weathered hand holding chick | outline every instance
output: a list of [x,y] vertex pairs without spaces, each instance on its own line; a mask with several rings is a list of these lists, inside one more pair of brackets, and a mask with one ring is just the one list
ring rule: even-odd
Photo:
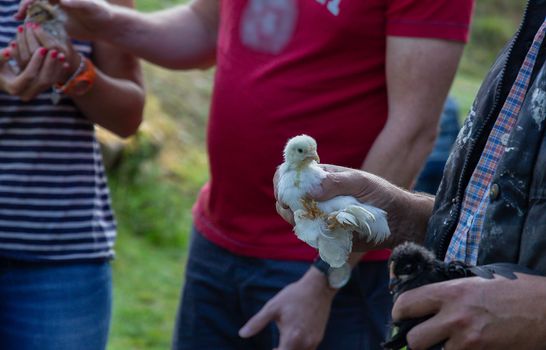
[[279,176],[277,188],[277,193],[279,201],[289,206],[293,212],[295,224],[294,229],[297,237],[318,250],[321,258],[334,268],[339,268],[345,264],[352,249],[353,231],[370,241],[378,243],[383,241],[390,235],[385,212],[375,207],[361,203],[356,198],[349,196],[339,196],[323,202],[316,202],[307,198],[308,193],[320,186],[327,173],[318,165],[319,157],[317,151],[317,144],[314,139],[306,135],[300,135],[289,140],[284,150],[284,162],[279,168]]
[[[390,280],[389,286],[396,302],[399,295],[406,291],[430,284],[466,277],[478,277],[491,279],[498,275],[511,280],[518,278],[514,273],[522,273],[536,275],[535,272],[519,265],[508,263],[498,263],[480,266],[471,266],[458,261],[446,262],[436,259],[434,254],[425,248],[416,244],[408,242],[398,246],[393,251],[389,260]],[[397,350],[408,346],[406,336],[412,328],[433,316],[432,315],[425,317],[402,320],[394,323],[395,330],[391,338],[382,345],[386,349]],[[438,344],[428,350],[442,350],[442,344]]]

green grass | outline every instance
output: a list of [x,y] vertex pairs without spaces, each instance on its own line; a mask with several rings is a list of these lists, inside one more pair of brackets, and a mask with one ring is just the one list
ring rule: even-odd
[[113,202],[119,225],[119,238],[117,244],[117,258],[113,263],[115,293],[112,330],[109,350],[169,349],[182,280],[191,224],[191,207],[202,184],[207,180],[208,172],[204,142],[204,128],[210,96],[211,72],[198,71],[183,73],[173,73],[145,64],[144,70],[148,88],[148,98],[145,113],[145,121],[137,136],[133,138],[125,149],[121,164],[109,173]]
[[451,92],[459,104],[462,120],[466,116],[485,75],[503,46],[509,41],[517,29],[527,0],[477,0],[472,26],[470,41],[467,45],[456,77]]
[[109,350],[164,350],[169,348],[178,302],[184,267],[185,255],[184,250],[174,247],[156,246],[139,237],[135,237],[128,231],[121,229],[117,244],[117,258],[114,262],[114,310]]
[[139,10],[143,11],[148,12],[154,11],[167,8],[188,2],[190,0],[136,0],[136,6]]
[[[212,80],[212,72],[195,71],[182,73],[168,71],[146,64],[144,70],[148,94],[144,123],[138,136],[132,139],[126,148],[121,165],[109,173],[113,200],[119,224],[119,238],[117,244],[117,258],[114,262],[114,300],[113,321],[109,350],[157,350],[169,348],[181,286],[191,223],[191,206],[201,185],[207,180],[208,174],[205,149],[205,130]],[[469,109],[482,79],[497,53],[515,30],[524,1],[508,0],[478,0],[471,43],[467,47],[451,92],[459,103],[463,118]],[[186,2],[183,0],[137,0],[137,7],[145,12],[155,10]]]

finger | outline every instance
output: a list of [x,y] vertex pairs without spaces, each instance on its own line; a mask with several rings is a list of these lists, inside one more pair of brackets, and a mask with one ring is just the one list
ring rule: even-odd
[[19,57],[19,52],[17,44],[15,41],[11,41],[13,42],[10,42],[10,46],[11,56],[9,62],[8,62],[10,66],[11,71],[16,75],[18,75],[19,74],[21,70],[18,57]]
[[17,61],[19,65],[22,69],[27,65],[32,55],[28,48],[26,40],[25,32],[25,28],[21,25],[21,26],[17,27],[16,42],[18,49],[18,57],[16,57]]
[[326,164],[320,164],[319,166],[323,168],[326,171],[331,173],[342,172],[351,171],[355,169],[353,169],[336,165]]
[[36,38],[40,45],[47,48],[51,50],[56,49],[54,50],[62,51],[66,53],[68,52],[68,48],[66,43],[62,43],[55,37],[49,33],[45,30],[39,25],[34,28],[34,34]]
[[59,58],[58,59],[62,66],[61,81],[64,80],[68,79],[69,77],[68,73],[67,73],[70,67],[69,63],[67,62],[66,61],[66,56],[64,53],[60,52],[57,58]]
[[28,49],[31,54],[39,48],[40,48],[40,45],[34,33],[34,29],[37,25],[35,23],[27,22],[25,26],[25,30],[24,32],[27,45]]
[[274,193],[275,199],[278,199],[278,191],[277,193],[278,186],[277,186],[280,176],[279,171],[277,170],[274,175],[273,179]]
[[338,172],[328,173],[326,177],[323,180],[320,187],[315,188],[308,194],[314,199],[318,201],[324,201],[340,195],[355,195],[360,185],[357,181],[353,171],[345,171],[343,172]]
[[27,101],[32,99],[42,92],[50,88],[58,79],[59,72],[62,68],[62,64],[57,60],[58,52],[55,50],[51,50],[46,56],[43,63],[38,75],[34,80],[34,82],[28,86],[21,96],[21,100]]
[[11,49],[9,48],[5,48],[1,51],[0,58],[0,65],[2,65],[11,59],[12,57]]
[[445,341],[450,338],[451,333],[455,328],[454,323],[450,321],[448,317],[441,314],[439,314],[419,324],[409,331],[407,335],[408,347],[412,349],[428,349],[438,344],[441,344]]
[[89,9],[91,4],[89,4],[85,2],[77,0],[59,0],[59,2],[60,6],[66,9],[79,10],[85,11]]
[[54,66],[54,79],[52,80],[53,84],[60,83],[62,83],[65,79],[64,80],[66,73],[66,69],[64,66],[64,62],[61,58],[61,53],[57,51],[57,55],[52,55],[52,58],[54,58],[56,62]]
[[27,10],[29,6],[34,0],[25,0],[21,1],[19,8],[17,12],[14,16],[15,19],[19,20],[23,20],[25,19]]
[[248,338],[254,336],[267,326],[275,317],[275,313],[269,305],[270,304],[266,304],[263,308],[248,321],[239,331],[239,336],[243,338]]
[[34,81],[34,79],[39,73],[47,52],[46,48],[42,48],[34,52],[34,53],[28,64],[22,72],[17,77],[12,84],[11,88],[14,94],[18,95],[25,91],[30,84]]
[[306,344],[305,335],[297,332],[284,332],[281,330],[279,345],[277,349],[280,350],[314,350],[317,346],[310,344]]
[[417,288],[403,293],[397,298],[392,310],[392,317],[394,321],[413,318],[423,317],[437,313],[441,308],[444,299],[448,294],[445,290],[445,283],[436,283]]
[[283,207],[282,203],[276,202],[276,208],[277,212],[283,219],[289,223],[294,226],[295,224],[292,211],[288,208]]

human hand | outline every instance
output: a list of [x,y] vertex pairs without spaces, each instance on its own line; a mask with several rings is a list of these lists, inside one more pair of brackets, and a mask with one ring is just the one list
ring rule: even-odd
[[415,350],[427,349],[445,341],[444,350],[475,349],[510,349],[527,350],[546,349],[546,307],[542,301],[546,296],[546,277],[517,274],[519,279],[511,280],[496,276],[494,279],[485,279],[477,277],[460,279],[429,285],[402,293],[395,303],[392,314],[395,321],[434,315],[426,321],[414,327],[407,335],[408,346]]
[[[309,193],[309,197],[317,201],[324,201],[337,196],[346,195],[355,197],[360,201],[376,206],[385,210],[389,208],[394,195],[389,192],[396,191],[397,187],[385,180],[372,174],[359,170],[339,166],[324,164],[319,165],[327,172],[327,177],[322,181],[321,186],[311,193]],[[279,201],[277,193],[278,170],[274,177],[275,196],[277,201],[277,211],[285,220],[293,224],[293,214],[287,205]]]
[[[356,235],[353,239],[353,251],[366,251],[381,248],[391,248],[396,245],[407,240],[419,240],[423,236],[433,202],[432,198],[426,199],[428,210],[422,210],[421,196],[410,193],[373,174],[360,170],[331,165],[321,164],[322,168],[327,172],[327,176],[322,182],[320,187],[309,193],[309,197],[317,201],[323,201],[342,195],[352,196],[360,201],[382,209],[387,212],[388,223],[392,235],[379,245],[368,242],[365,237],[359,241]],[[278,180],[278,173],[276,173],[274,179],[275,194],[277,201],[276,205],[277,211],[285,220],[294,225],[293,213],[288,206],[278,200],[276,188]]]
[[0,56],[0,89],[14,96],[18,96],[24,101],[30,101],[40,93],[50,88],[54,84],[65,79],[67,74],[66,69],[66,63],[61,60],[57,50],[50,51],[42,47],[35,50],[25,68],[17,74],[12,69],[7,62],[12,56],[12,48],[8,48],[3,50]]
[[[105,1],[91,0],[49,0],[53,4],[58,4],[62,10],[66,13],[67,18],[66,27],[67,32],[71,37],[83,40],[97,40],[106,35],[111,34],[113,13],[109,4]],[[17,20],[24,20],[28,6],[35,0],[23,0],[15,17]]]
[[322,340],[329,315],[332,301],[335,294],[335,290],[328,288],[325,276],[313,267],[300,280],[286,287],[273,298],[254,316],[242,327],[239,333],[241,337],[248,338],[257,334],[272,321],[276,322],[280,332],[280,344],[276,350],[315,350]]
[[29,22],[17,28],[16,40],[10,44],[12,54],[20,69],[24,69],[35,51],[41,48],[44,48],[51,52],[57,51],[60,62],[67,62],[67,68],[71,68],[75,70],[79,64],[79,57],[75,51],[70,41],[62,42],[57,38],[45,31],[41,25],[34,23]]

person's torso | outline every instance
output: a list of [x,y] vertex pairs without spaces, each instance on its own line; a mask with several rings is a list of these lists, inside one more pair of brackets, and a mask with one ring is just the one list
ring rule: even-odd
[[385,74],[385,1],[331,1],[324,4],[318,1],[296,0],[263,1],[259,0],[221,1],[221,19],[217,55],[217,68],[208,135],[208,146],[212,178],[200,201],[208,221],[224,235],[237,242],[256,247],[258,256],[310,259],[316,254],[293,235],[289,225],[276,214],[272,180],[276,168],[282,161],[282,149],[289,138],[299,134],[308,134],[317,140],[321,161],[356,168],[361,167],[368,151],[384,125],[387,114],[387,104]]
[[[28,102],[23,102],[18,98],[0,91],[0,257],[22,260],[43,261],[59,260],[64,261],[105,259],[113,257],[113,244],[115,236],[115,222],[111,208],[109,194],[99,146],[95,138],[94,127],[78,110],[70,99],[62,98],[57,105],[51,101],[51,91],[47,91]],[[19,1],[0,0],[0,48],[7,47],[21,24],[12,18],[19,6]],[[90,43],[75,42],[75,49],[89,57],[93,51]]]
[[[496,262],[509,262],[518,263],[537,270],[546,273],[546,257],[543,253],[546,246],[546,198],[545,194],[546,174],[543,167],[546,156],[546,144],[544,140],[546,109],[546,68],[545,64],[546,46],[543,44],[532,76],[532,80],[514,128],[504,139],[506,144],[492,180],[484,222],[478,254],[478,265]],[[500,55],[478,93],[473,107],[461,131],[446,168],[427,234],[427,245],[435,250],[438,257],[443,258],[459,218],[464,191],[479,158],[490,131],[512,85],[537,30],[544,21],[546,9],[536,1],[531,0],[521,30]]]
[[288,139],[299,134],[308,134],[317,140],[321,162],[356,168],[361,167],[369,150],[384,126],[388,113],[385,65],[388,29],[392,35],[457,40],[465,38],[471,5],[468,0],[456,8],[448,1],[372,0],[222,0],[221,5],[220,26],[216,59],[217,65],[208,132],[208,148],[212,181],[203,189],[194,211],[196,225],[209,239],[239,254],[272,258],[311,260],[317,253],[297,239],[289,226],[276,213],[272,182],[275,169],[282,161],[282,150]]

